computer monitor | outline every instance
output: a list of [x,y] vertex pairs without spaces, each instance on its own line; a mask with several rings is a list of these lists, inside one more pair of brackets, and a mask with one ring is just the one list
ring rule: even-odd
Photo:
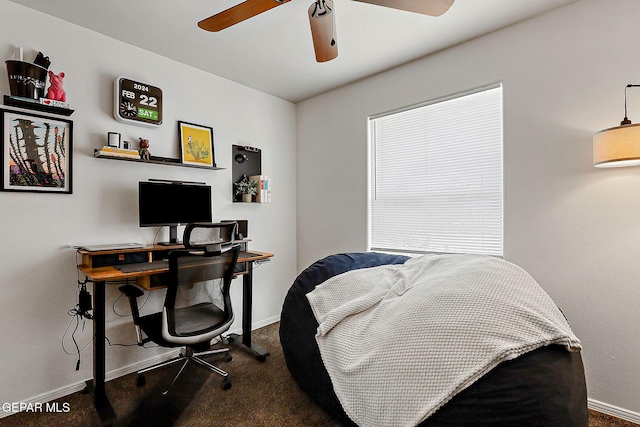
[[139,227],[169,226],[170,232],[170,242],[160,242],[160,244],[174,244],[179,243],[177,235],[177,227],[192,222],[212,222],[212,206],[211,187],[202,183],[174,181],[149,180],[139,182]]

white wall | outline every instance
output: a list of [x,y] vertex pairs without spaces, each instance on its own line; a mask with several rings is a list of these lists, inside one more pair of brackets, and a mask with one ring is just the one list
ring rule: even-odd
[[[64,354],[60,340],[70,320],[66,312],[75,305],[77,278],[75,252],[69,245],[134,241],[152,244],[156,228],[139,228],[137,221],[137,182],[151,178],[204,181],[213,186],[214,219],[249,219],[250,248],[276,253],[273,261],[256,269],[254,275],[254,325],[263,325],[278,320],[283,297],[296,275],[295,194],[295,105],[159,56],[4,0],[0,0],[0,57],[11,60],[14,46],[23,46],[26,60],[31,61],[39,50],[51,57],[51,70],[66,72],[65,87],[74,114],[70,117],[74,123],[73,195],[0,192],[0,295],[0,402],[18,402],[36,398],[79,384],[91,376],[92,348],[90,344],[83,352],[80,372],[75,372],[76,357]],[[152,155],[178,157],[177,120],[214,127],[216,162],[227,170],[215,171],[101,160],[92,158],[93,149],[105,145],[107,131],[121,132],[124,139],[135,140],[140,136],[150,139]],[[160,87],[164,93],[164,125],[155,129],[123,124],[112,119],[113,80],[121,74]],[[232,204],[231,199],[231,144],[251,145],[262,149],[263,172],[272,178],[274,190],[272,204]],[[107,290],[107,335],[113,343],[134,343],[135,335],[129,318],[120,318],[110,309],[119,293],[114,285]],[[166,350],[131,347],[109,347],[107,351],[107,372],[120,369],[158,355]],[[237,319],[231,329],[239,329],[241,316],[241,281],[237,278],[233,296]],[[84,332],[76,334],[81,347],[91,340],[91,323],[87,322]],[[0,93],[9,94],[8,80],[3,65],[0,74]],[[161,305],[163,292],[153,295],[147,307]],[[128,313],[126,300],[121,300],[115,305],[119,312]],[[64,346],[73,351],[73,345],[68,335]],[[158,240],[166,240],[167,232],[163,229]]]
[[[635,45],[640,36],[640,3],[636,0],[582,0],[574,4],[417,61],[333,91],[298,104],[297,130],[298,142],[298,271],[330,253],[366,250],[367,146],[367,116],[498,82],[504,83],[505,189],[505,258],[524,267],[559,304],[583,345],[589,398],[620,408],[640,422],[640,270],[637,258],[640,251],[640,168],[605,170],[592,168],[591,138],[594,131],[617,125],[623,117],[623,93],[626,83],[640,83],[640,58]],[[629,90],[629,113],[632,120],[640,121],[640,90]]]

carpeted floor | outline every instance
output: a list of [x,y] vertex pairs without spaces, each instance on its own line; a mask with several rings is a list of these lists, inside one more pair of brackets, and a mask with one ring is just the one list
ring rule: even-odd
[[[234,386],[225,392],[221,387],[221,378],[197,366],[190,366],[167,396],[161,395],[179,366],[147,373],[147,385],[137,388],[135,373],[106,383],[106,390],[118,418],[115,425],[124,427],[201,426],[245,427],[339,427],[338,423],[334,422],[301,392],[287,370],[278,338],[279,323],[275,323],[255,331],[253,337],[255,341],[272,353],[265,362],[259,362],[240,348],[232,348],[233,360],[227,364],[214,356],[209,359],[229,373]],[[46,426],[91,427],[101,425],[92,404],[92,396],[78,392],[58,400],[60,405],[69,404],[69,413],[21,413],[0,419],[0,427],[41,427]],[[639,427],[635,424],[591,411],[589,427]]]

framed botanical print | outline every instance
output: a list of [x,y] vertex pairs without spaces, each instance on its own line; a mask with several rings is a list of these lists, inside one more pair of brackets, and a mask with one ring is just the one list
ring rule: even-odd
[[185,164],[209,167],[216,167],[214,156],[213,129],[210,127],[179,121],[178,120],[180,147],[180,158],[182,163]]
[[2,191],[46,192],[72,194],[73,124],[71,120],[16,111],[0,109],[2,124],[2,154],[1,159]]

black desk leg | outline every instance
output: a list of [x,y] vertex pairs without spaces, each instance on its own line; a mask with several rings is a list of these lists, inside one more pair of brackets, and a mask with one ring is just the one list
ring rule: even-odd
[[116,418],[115,413],[109,401],[105,391],[105,376],[106,372],[105,355],[105,331],[106,327],[105,308],[106,299],[105,294],[106,282],[94,282],[94,291],[93,312],[94,316],[93,325],[94,338],[93,343],[93,359],[94,363],[93,370],[93,382],[94,404],[100,418],[102,425],[110,425]]
[[252,327],[252,293],[253,271],[253,262],[248,262],[248,270],[247,274],[243,275],[243,304],[242,327],[242,335],[230,334],[227,338],[230,343],[238,341],[255,355],[257,360],[261,361],[265,361],[270,354],[268,351],[252,343],[251,339]]

